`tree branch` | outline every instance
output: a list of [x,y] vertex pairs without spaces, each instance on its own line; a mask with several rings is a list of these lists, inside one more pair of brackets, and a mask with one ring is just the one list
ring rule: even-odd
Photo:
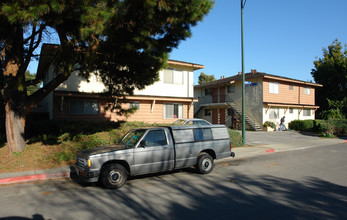
[[29,99],[30,109],[33,107],[51,92],[58,86],[67,79],[70,75],[71,74],[63,74],[61,73],[51,81],[44,86],[28,97]]
[[[26,39],[25,41],[27,44],[30,39],[29,48],[24,58],[24,62],[22,66],[21,65],[21,69],[24,69],[24,73],[27,68],[33,56],[33,52],[37,49],[40,44],[42,39],[43,31],[47,26],[46,24],[40,26],[40,27],[36,32],[36,26],[34,23],[31,36]],[[37,36],[38,34],[38,38],[36,42],[35,41],[36,34]]]

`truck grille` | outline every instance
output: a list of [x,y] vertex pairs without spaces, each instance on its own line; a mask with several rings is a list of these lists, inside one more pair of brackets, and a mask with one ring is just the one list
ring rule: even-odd
[[79,156],[76,156],[76,164],[81,167],[85,167],[86,163],[85,159]]

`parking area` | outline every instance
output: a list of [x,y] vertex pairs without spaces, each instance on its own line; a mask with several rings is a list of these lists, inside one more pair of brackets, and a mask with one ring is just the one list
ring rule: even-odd
[[260,132],[246,131],[246,145],[259,145],[280,144],[287,144],[295,142],[300,142],[300,141],[304,142],[321,140],[323,138],[321,138],[315,134],[311,133],[302,133],[294,131],[287,131],[279,132],[281,131],[265,132]]

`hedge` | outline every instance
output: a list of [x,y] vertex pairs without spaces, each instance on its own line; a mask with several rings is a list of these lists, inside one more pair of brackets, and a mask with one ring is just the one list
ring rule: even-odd
[[294,130],[301,131],[307,131],[318,132],[321,136],[325,137],[346,136],[347,136],[347,119],[342,119],[344,120],[295,120],[290,122],[289,124],[289,128]]
[[229,136],[230,138],[231,146],[234,147],[238,147],[243,145],[242,140],[242,136],[239,131],[230,129],[228,129]]

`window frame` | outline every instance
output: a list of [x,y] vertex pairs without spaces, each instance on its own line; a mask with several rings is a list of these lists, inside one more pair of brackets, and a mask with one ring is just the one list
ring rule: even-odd
[[205,109],[205,116],[211,116],[212,114],[212,109]]
[[278,82],[269,82],[269,93],[272,94],[279,94],[280,92],[279,93],[279,88],[280,86]]
[[233,85],[228,85],[227,88],[227,93],[234,93],[235,91],[235,86]]
[[[183,117],[184,109],[184,105],[181,103],[163,103],[163,118],[166,119],[182,119]],[[172,117],[168,117],[167,112],[168,111],[167,107],[172,105],[173,107],[173,112]],[[177,117],[176,118],[174,117],[175,109],[175,105],[177,105],[178,111]]]
[[308,117],[312,116],[311,111],[311,109],[303,109],[303,115],[304,117]]
[[[69,100],[69,114],[72,115],[98,115],[100,112],[100,107],[99,100],[91,99],[81,99],[73,98]],[[74,103],[75,102],[83,102],[83,112],[72,112],[72,103]],[[86,107],[87,107],[88,103],[96,104],[97,106],[97,111],[91,111],[94,113],[90,113],[90,111],[85,111],[89,109],[86,109]]]
[[[163,70],[163,82],[166,84],[180,85],[184,85],[184,71],[183,69],[167,68]],[[170,75],[167,75],[168,74]]]
[[212,89],[210,88],[205,88],[204,91],[205,96],[212,96]]
[[311,88],[309,87],[304,87],[303,90],[303,94],[306,95],[311,95]]
[[[271,109],[270,109],[269,113],[269,117],[270,121],[272,119],[279,119],[279,108],[273,108]],[[272,112],[273,114],[274,117],[272,117]]]
[[129,102],[129,109],[133,109],[140,110],[140,102],[138,101],[131,101],[133,102]]

